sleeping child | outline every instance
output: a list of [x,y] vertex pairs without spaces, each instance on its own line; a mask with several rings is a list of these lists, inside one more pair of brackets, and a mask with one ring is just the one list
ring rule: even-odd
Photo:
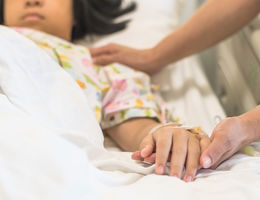
[[[81,39],[88,34],[109,34],[124,29],[129,21],[117,23],[112,22],[115,18],[133,10],[136,4],[130,4],[123,9],[121,0],[8,0],[0,0],[0,7],[1,11],[0,24],[12,27],[18,32],[33,41],[65,70],[77,83],[88,100],[95,116],[105,134],[108,134],[124,151],[133,151],[132,158],[136,160],[140,160],[156,164],[156,173],[161,175],[165,173],[166,162],[170,161],[170,171],[169,175],[181,178],[185,181],[193,181],[199,166],[199,159],[201,154],[207,147],[210,142],[209,138],[205,135],[199,134],[201,131],[170,122],[166,123],[165,111],[161,109],[161,104],[154,95],[149,76],[143,72],[135,71],[125,66],[115,64],[101,68],[92,64],[90,53],[86,47],[74,44],[73,41]],[[182,176],[184,167],[186,168],[183,178]]]

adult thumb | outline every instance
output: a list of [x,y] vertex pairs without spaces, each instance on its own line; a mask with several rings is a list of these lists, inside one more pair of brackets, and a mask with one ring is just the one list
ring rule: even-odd
[[227,150],[224,144],[225,142],[222,140],[216,137],[215,136],[213,140],[211,143],[208,147],[202,154],[200,158],[200,163],[203,168],[209,168],[211,167],[219,161],[226,152]]

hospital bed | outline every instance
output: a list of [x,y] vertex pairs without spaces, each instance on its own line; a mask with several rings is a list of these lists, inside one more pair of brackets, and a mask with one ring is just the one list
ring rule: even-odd
[[[115,200],[128,199],[143,200],[162,199],[199,200],[260,199],[260,162],[259,157],[251,157],[238,153],[222,164],[215,170],[200,170],[194,183],[186,183],[176,178],[165,176],[154,175],[154,165],[148,165],[131,161],[131,153],[121,151],[109,138],[105,138],[105,148],[103,135],[88,105],[87,100],[73,79],[66,73],[34,44],[16,33],[0,26],[0,52],[0,85],[3,92],[0,96],[0,123],[1,127],[0,142],[0,199],[53,200],[97,200],[102,199]],[[225,113],[215,94],[211,88],[203,71],[198,57],[194,56],[169,66],[159,74],[153,77],[153,82],[160,85],[162,94],[174,115],[180,118],[183,123],[191,125],[201,125],[204,130],[210,134],[214,127],[217,119],[224,118]],[[138,10],[126,17],[131,17],[132,21],[128,29],[122,32],[103,38],[97,38],[94,43],[90,43],[88,39],[80,42],[94,46],[99,46],[108,42],[117,42],[141,48],[150,47],[180,24],[180,12],[184,1],[164,0],[163,3],[156,0],[139,0]],[[254,143],[255,148],[259,148],[259,143]],[[27,55],[33,55],[34,59],[29,59]]]
[[200,55],[200,60],[201,58],[203,68],[209,79],[214,92],[216,93],[228,116],[238,115],[254,108],[260,104],[260,15],[256,19],[236,34],[218,45],[206,51]]

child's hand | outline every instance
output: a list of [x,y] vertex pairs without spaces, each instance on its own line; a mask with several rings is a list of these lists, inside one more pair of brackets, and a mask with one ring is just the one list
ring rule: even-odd
[[186,167],[186,171],[183,180],[187,182],[195,180],[194,179],[197,171],[199,167],[199,161],[201,153],[205,150],[210,143],[210,138],[206,135],[202,135],[194,134],[184,129],[175,129],[172,127],[166,126],[160,128],[152,134],[147,135],[142,141],[140,147],[140,151],[134,152],[132,155],[132,159],[137,160],[142,160],[151,163],[156,163],[156,173],[161,175],[165,173],[165,168],[167,161],[170,161],[170,176],[181,178],[184,167]]

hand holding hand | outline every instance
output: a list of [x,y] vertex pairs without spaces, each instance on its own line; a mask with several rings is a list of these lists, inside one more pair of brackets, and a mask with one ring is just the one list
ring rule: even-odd
[[251,136],[250,135],[250,131],[248,131],[249,127],[241,117],[230,117],[232,118],[227,118],[223,120],[217,125],[212,134],[211,139],[211,143],[207,149],[202,154],[200,160],[201,166],[204,168],[211,168],[215,169],[217,166],[230,157],[245,145],[249,143]]
[[202,135],[194,134],[184,129],[179,129],[172,127],[166,126],[160,128],[152,134],[148,134],[142,141],[140,145],[140,151],[134,152],[131,157],[135,160],[142,160],[151,163],[156,163],[156,173],[161,175],[165,173],[165,168],[167,161],[170,161],[170,176],[174,176],[180,178],[182,177],[182,173],[185,165],[186,171],[183,180],[188,182],[194,180],[197,171],[199,167],[199,159],[201,154],[209,145],[210,141],[207,135]]

